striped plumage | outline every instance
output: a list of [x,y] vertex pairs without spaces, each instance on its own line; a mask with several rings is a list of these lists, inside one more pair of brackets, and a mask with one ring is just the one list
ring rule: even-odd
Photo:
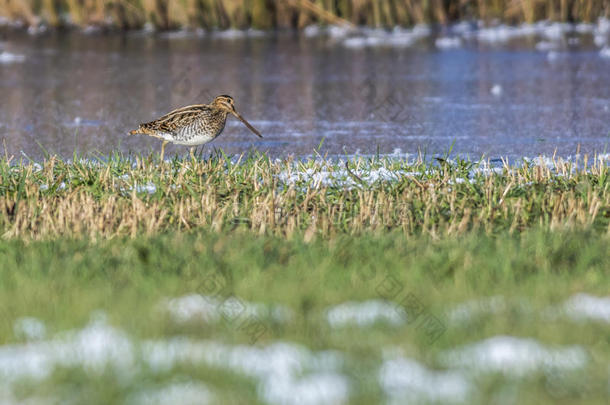
[[221,134],[225,126],[227,115],[232,114],[242,121],[248,128],[258,136],[263,136],[243,118],[235,110],[233,98],[226,95],[222,95],[215,98],[211,104],[205,104],[191,105],[174,110],[163,116],[153,121],[141,124],[137,130],[130,131],[129,135],[138,134],[146,134],[163,140],[161,155],[162,160],[165,146],[169,142],[182,145],[193,146],[204,144],[211,141]]

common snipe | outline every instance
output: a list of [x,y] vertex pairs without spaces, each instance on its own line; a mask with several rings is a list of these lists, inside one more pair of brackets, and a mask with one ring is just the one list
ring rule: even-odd
[[162,139],[161,160],[163,160],[165,146],[169,143],[191,146],[191,156],[193,156],[193,147],[207,143],[219,136],[224,129],[227,115],[232,114],[244,123],[253,133],[262,138],[261,134],[235,110],[233,98],[227,95],[220,95],[215,98],[211,104],[203,104],[191,105],[177,109],[153,121],[141,124],[137,130],[132,130],[128,134],[144,134]]

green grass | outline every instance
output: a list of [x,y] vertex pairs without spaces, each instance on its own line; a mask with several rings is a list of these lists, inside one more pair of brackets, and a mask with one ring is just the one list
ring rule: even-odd
[[[607,164],[599,158],[570,162],[559,159],[549,165],[507,165],[493,173],[482,163],[466,161],[408,161],[385,158],[358,159],[343,163],[329,160],[273,161],[264,156],[235,158],[218,155],[204,161],[174,160],[159,165],[153,157],[124,158],[117,155],[104,161],[65,161],[52,157],[39,164],[0,160],[0,357],[0,401],[19,403],[43,397],[43,403],[134,404],[139,394],[175,383],[200,382],[213,394],[216,403],[265,403],[264,376],[251,367],[240,371],[228,361],[203,361],[201,357],[214,351],[208,345],[221,345],[232,354],[233,365],[251,358],[270,356],[280,342],[301,347],[320,357],[332,350],[343,361],[328,368],[349,382],[347,404],[383,403],[387,399],[376,375],[387,358],[409,357],[437,373],[453,370],[467,380],[472,390],[465,404],[497,403],[514,398],[525,404],[607,404],[609,392],[610,325],[602,320],[572,319],[562,310],[566,301],[580,293],[606,298],[610,290],[609,261],[610,186]],[[586,357],[581,368],[541,367],[519,378],[495,372],[474,373],[446,363],[447,352],[502,335],[534,340],[552,350],[575,350]],[[330,327],[325,311],[337,304],[382,299],[408,318],[397,326],[381,321],[367,327]],[[217,303],[208,320],[192,318],[181,323],[168,313],[166,300],[193,294],[215,298]],[[152,368],[147,349],[172,344],[175,352],[187,342],[193,345],[181,359],[165,368]],[[288,317],[272,317],[268,312],[231,314],[229,302],[240,307],[256,302],[269,309],[279,306],[288,310]],[[44,322],[46,335],[30,342],[18,326],[29,316]],[[86,362],[95,355],[88,346],[99,341],[96,330],[112,342],[98,347],[114,366],[100,367]],[[38,378],[23,372],[27,352],[41,362],[36,369],[49,371]],[[315,361],[294,377],[297,381],[322,371]],[[456,318],[452,311],[469,301],[474,310],[467,318]],[[386,180],[370,177],[382,173],[394,173]],[[80,346],[74,346],[74,336],[84,336]],[[132,346],[124,355],[122,341]],[[60,355],[59,363],[48,359]]]
[[[332,243],[320,239],[307,244],[300,238],[259,237],[240,231],[221,233],[203,231],[167,234],[133,239],[120,238],[95,242],[65,239],[26,243],[16,240],[0,242],[0,343],[15,344],[19,341],[12,328],[19,317],[34,316],[44,321],[51,337],[63,331],[84,327],[95,312],[103,309],[110,325],[125,331],[136,342],[183,336],[232,344],[252,344],[251,330],[238,327],[238,321],[176,323],[159,307],[164,298],[196,293],[224,297],[287,306],[294,314],[287,323],[260,318],[264,331],[256,336],[256,345],[261,348],[278,341],[298,343],[315,351],[336,350],[344,354],[348,362],[341,371],[357,384],[350,397],[351,403],[377,403],[383,398],[375,378],[385,348],[401,348],[405,355],[433,368],[444,368],[438,361],[441,352],[497,335],[534,338],[551,347],[582,345],[590,357],[586,369],[560,376],[566,389],[560,396],[548,386],[557,383],[551,373],[541,371],[515,381],[494,374],[476,378],[479,393],[473,403],[488,403],[507,389],[519,390],[520,403],[604,403],[608,396],[607,367],[610,357],[610,333],[607,324],[544,316],[551,309],[559,310],[564,301],[580,291],[603,297],[610,289],[607,259],[610,255],[609,239],[592,231],[554,231],[533,229],[518,235],[483,236],[476,233],[436,241],[426,236],[407,238],[399,233],[336,238]],[[125,403],[130,394],[148,386],[159,386],[185,376],[204,383],[222,400],[253,403],[255,382],[241,375],[208,365],[186,364],[159,373],[142,368],[127,382],[111,372],[89,375],[77,367],[58,368],[43,384],[22,382],[17,386],[19,395],[51,396],[83,403]],[[385,299],[399,304],[407,296],[416,297],[428,314],[438,318],[444,332],[432,339],[423,319],[395,327],[380,323],[368,328],[330,328],[324,316],[325,308],[351,300]],[[459,303],[494,296],[504,297],[509,304],[501,313],[484,313],[455,324],[447,316]],[[209,280],[221,278],[218,289],[209,287]]]
[[169,231],[185,231],[202,228],[218,231],[243,228],[256,234],[290,237],[302,233],[307,240],[318,237],[331,239],[337,235],[398,230],[409,235],[427,234],[440,237],[478,230],[491,234],[502,231],[516,232],[535,226],[550,228],[591,228],[607,234],[610,224],[610,186],[608,166],[604,160],[591,158],[573,162],[557,159],[548,166],[529,163],[509,165],[491,171],[485,163],[464,160],[432,162],[420,158],[413,161],[385,158],[358,158],[349,162],[349,169],[341,162],[322,159],[273,161],[265,156],[239,157],[230,158],[220,154],[207,160],[192,161],[176,159],[158,165],[152,156],[131,160],[117,155],[106,161],[84,161],[66,162],[52,157],[39,164],[16,164],[12,160],[0,159],[0,234],[8,238],[41,239],[61,236],[99,238],[146,235]]

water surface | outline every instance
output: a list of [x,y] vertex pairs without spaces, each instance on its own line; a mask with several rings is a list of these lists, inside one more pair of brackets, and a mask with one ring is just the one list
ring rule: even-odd
[[[533,42],[523,41],[517,45],[497,46],[468,42],[457,48],[439,49],[432,38],[424,38],[414,46],[348,48],[331,39],[284,33],[254,38],[224,39],[212,36],[131,34],[121,35],[48,34],[39,37],[13,32],[6,34],[0,46],[5,55],[24,55],[24,60],[0,62],[0,135],[9,154],[41,158],[44,150],[67,157],[77,154],[107,154],[113,151],[147,153],[160,147],[159,141],[143,136],[126,137],[127,131],[182,105],[209,102],[216,94],[233,94],[238,110],[266,136],[260,141],[236,120],[231,118],[222,136],[204,148],[204,154],[218,147],[231,154],[256,149],[277,157],[310,155],[322,142],[321,153],[333,155],[360,153],[365,154],[424,151],[430,155],[453,151],[462,155],[518,158],[524,156],[605,152],[610,144],[610,63],[594,45],[565,46],[553,52],[539,51]],[[167,146],[168,155],[188,153],[184,146]]]

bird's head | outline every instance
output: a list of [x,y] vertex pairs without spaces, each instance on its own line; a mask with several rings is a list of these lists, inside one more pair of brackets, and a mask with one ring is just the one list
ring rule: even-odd
[[213,102],[213,106],[221,110],[233,115],[245,124],[248,129],[249,129],[256,135],[262,138],[263,137],[257,129],[256,129],[248,122],[236,111],[233,98],[228,95],[220,95],[215,98]]
[[228,113],[232,114],[236,113],[235,107],[234,105],[234,101],[232,97],[227,95],[221,95],[214,98],[213,104],[215,107]]

